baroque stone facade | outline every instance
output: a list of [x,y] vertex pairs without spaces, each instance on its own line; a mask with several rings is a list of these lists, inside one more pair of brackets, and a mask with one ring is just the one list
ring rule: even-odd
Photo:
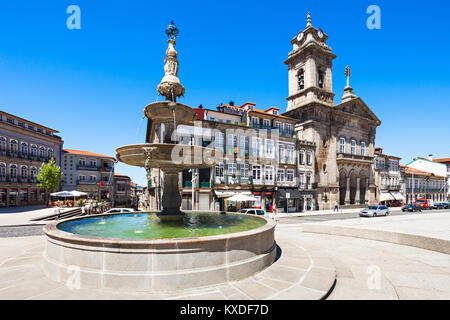
[[[332,61],[336,57],[326,43],[328,37],[322,30],[312,27],[309,13],[308,22],[305,30],[298,33],[292,41],[293,48],[284,64],[288,64],[289,84],[289,91],[287,111],[284,115],[297,119],[296,131],[298,139],[306,140],[315,143],[315,180],[317,184],[317,209],[331,209],[337,201],[342,205],[365,205],[376,201],[374,177],[374,146],[376,131],[381,122],[365,103],[353,93],[348,81],[340,104],[333,104],[334,94],[332,90]],[[345,73],[349,81],[350,74],[348,67]]]

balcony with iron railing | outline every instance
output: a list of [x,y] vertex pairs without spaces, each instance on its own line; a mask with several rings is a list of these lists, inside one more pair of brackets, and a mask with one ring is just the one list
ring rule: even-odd
[[399,184],[395,184],[397,185],[380,185],[380,190],[397,190],[397,191],[401,189],[401,185]]
[[0,182],[19,183],[32,183],[34,184],[38,182],[36,177],[15,176],[6,175],[0,175]]
[[97,185],[99,181],[95,180],[79,180],[81,179],[77,180],[77,184],[80,185]]
[[0,156],[5,156],[11,158],[19,159],[36,161],[41,162],[49,162],[53,157],[39,155],[26,152],[18,152],[7,150],[8,151],[3,150],[1,151],[0,152]]
[[416,193],[431,192],[443,192],[443,188],[433,187],[426,187],[420,186],[422,187],[413,187],[415,188],[410,187],[406,187],[406,192],[408,193],[412,193],[412,192]]

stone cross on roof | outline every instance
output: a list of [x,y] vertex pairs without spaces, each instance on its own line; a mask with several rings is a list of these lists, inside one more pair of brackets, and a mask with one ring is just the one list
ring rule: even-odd
[[311,26],[311,16],[309,11],[307,14],[307,27]]
[[347,77],[347,87],[349,87],[349,78],[351,75],[350,66],[349,68],[348,64],[345,70],[345,74]]

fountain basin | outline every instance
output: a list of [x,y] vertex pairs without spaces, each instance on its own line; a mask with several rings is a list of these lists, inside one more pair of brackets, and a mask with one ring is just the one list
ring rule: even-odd
[[[114,290],[160,292],[207,286],[244,279],[262,270],[272,264],[276,255],[276,244],[274,240],[275,223],[261,217],[251,217],[266,223],[262,226],[247,231],[200,237],[155,239],[140,239],[106,238],[71,233],[60,230],[58,226],[64,223],[87,218],[75,218],[48,224],[43,228],[48,242],[44,255],[44,270],[51,279],[68,284],[75,284],[80,288],[109,289]],[[111,215],[96,215],[95,217],[107,217]],[[238,214],[226,214],[232,216],[246,216]]]
[[216,157],[221,156],[216,150],[209,148],[199,146],[179,144],[157,143],[146,143],[144,144],[135,144],[120,147],[116,149],[116,156],[119,161],[134,166],[147,167],[146,163],[148,154],[151,164],[151,168],[159,168],[165,171],[179,171],[192,168],[210,168],[216,164]]

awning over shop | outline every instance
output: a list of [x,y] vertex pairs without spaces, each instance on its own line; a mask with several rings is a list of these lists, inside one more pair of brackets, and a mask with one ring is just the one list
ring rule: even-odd
[[283,188],[279,188],[276,193],[276,198],[281,199],[290,199],[301,198],[301,195],[299,190],[294,188],[290,189]]
[[226,190],[218,191],[220,190],[215,190],[216,197],[221,198],[227,198],[236,195],[240,194],[243,195],[251,195],[251,192],[249,191],[236,191]]
[[396,200],[405,200],[403,196],[400,192],[394,191],[392,192],[390,192],[395,199]]
[[380,201],[384,201],[395,200],[395,198],[390,194],[392,193],[386,192],[380,192]]

